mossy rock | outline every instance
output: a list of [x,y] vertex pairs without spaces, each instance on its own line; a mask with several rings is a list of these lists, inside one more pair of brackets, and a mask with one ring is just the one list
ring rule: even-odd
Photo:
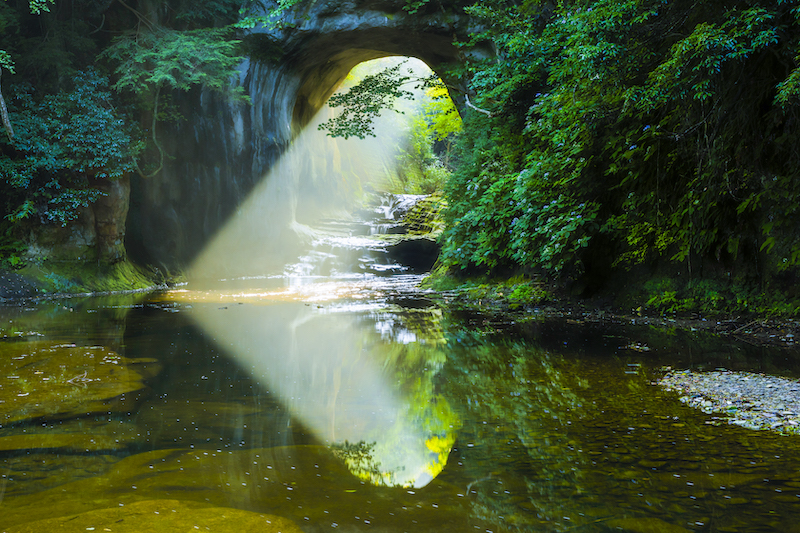
[[167,280],[162,273],[139,266],[127,261],[123,261],[112,264],[80,261],[44,261],[39,264],[30,264],[19,271],[19,275],[25,278],[29,284],[39,287],[39,293],[65,294],[96,293],[151,290]]
[[161,366],[153,359],[131,359],[125,358],[102,346],[80,346],[41,341],[31,342],[0,342],[0,427],[22,421],[41,418],[62,419],[96,413],[105,413],[126,410],[138,400],[138,393],[146,387],[144,380],[156,374]]
[[175,500],[149,500],[116,507],[89,511],[77,514],[40,520],[11,527],[4,530],[9,533],[19,533],[53,531],[78,533],[112,531],[118,533],[138,533],[144,531],[157,531],[161,533],[178,532],[182,533],[195,530],[205,531],[245,533],[301,533],[300,529],[291,521],[280,517],[231,508],[209,506],[201,503]]
[[68,453],[82,453],[120,450],[140,440],[142,436],[134,423],[118,421],[111,423],[107,421],[81,418],[55,423],[51,425],[37,425],[33,427],[26,425],[3,429],[0,435],[0,452],[38,450],[57,450]]
[[409,234],[416,235],[425,235],[434,240],[440,235],[444,228],[444,221],[442,216],[442,212],[446,203],[441,193],[434,193],[419,200],[412,206],[402,219],[402,223],[406,227]]
[[[87,527],[94,527],[96,532],[108,527],[113,531],[126,531],[111,526],[103,526],[125,517],[118,515],[104,515],[103,510],[131,507],[139,502],[180,500],[199,509],[208,508],[227,513],[229,508],[248,509],[254,513],[277,514],[299,524],[338,524],[346,531],[368,512],[372,525],[396,524],[398,520],[421,531],[437,530],[444,522],[456,530],[468,530],[469,513],[465,513],[463,497],[456,496],[462,489],[436,480],[420,492],[397,487],[374,487],[351,474],[345,465],[323,446],[292,446],[238,450],[196,449],[189,451],[173,449],[151,451],[124,458],[99,475],[78,480],[33,493],[6,495],[0,515],[0,531],[74,531],[60,527],[80,518],[82,528],[73,530],[85,532]],[[130,519],[139,527],[130,531],[173,531],[154,527]],[[85,519],[94,516],[114,517],[111,522],[90,523]],[[181,531],[194,531],[192,524]],[[372,501],[366,512],[365,500]],[[211,531],[227,531],[221,526]],[[398,515],[400,508],[408,510]],[[249,531],[240,527],[234,531]]]

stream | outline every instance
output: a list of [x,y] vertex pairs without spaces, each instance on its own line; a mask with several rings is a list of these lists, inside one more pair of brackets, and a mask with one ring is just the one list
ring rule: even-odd
[[370,234],[392,235],[391,222],[344,223],[328,221],[309,251],[278,275],[192,283],[159,293],[45,300],[0,306],[0,531],[205,531],[550,532],[800,532],[800,439],[723,424],[652,385],[662,367],[748,370],[800,377],[800,362],[795,351],[751,346],[697,332],[587,323],[575,318],[498,317],[450,308],[419,287],[423,274],[385,253],[392,242]]

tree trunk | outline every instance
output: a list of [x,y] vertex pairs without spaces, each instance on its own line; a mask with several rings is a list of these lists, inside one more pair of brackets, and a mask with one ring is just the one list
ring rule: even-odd
[[[0,88],[0,118],[2,121],[3,126],[10,140],[14,137],[14,133],[12,125],[9,118],[7,109],[5,101],[2,95],[2,91]],[[0,76],[2,73],[2,68],[0,68]]]

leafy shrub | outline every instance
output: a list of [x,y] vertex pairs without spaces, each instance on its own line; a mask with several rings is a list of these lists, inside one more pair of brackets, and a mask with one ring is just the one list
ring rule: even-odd
[[6,220],[17,221],[36,215],[42,223],[66,224],[77,217],[79,212],[99,197],[100,192],[90,186],[90,179],[117,179],[133,170],[133,159],[140,149],[137,132],[112,105],[107,80],[92,69],[76,75],[72,90],[41,96],[37,99],[33,88],[25,85],[16,85],[9,103],[9,114],[15,126],[16,136],[12,139],[0,142],[0,189],[3,193],[3,213]]
[[[730,271],[729,264],[750,275],[796,269],[800,266],[800,204],[797,199],[799,153],[796,149],[800,86],[797,50],[800,34],[794,3],[761,0],[730,8],[717,3],[596,0],[545,5],[537,2],[508,3],[491,0],[466,8],[469,14],[484,21],[484,33],[472,37],[472,42],[492,41],[502,60],[472,61],[467,68],[470,100],[458,169],[447,188],[449,227],[445,234],[443,257],[451,267],[470,270],[536,270],[559,276],[574,276],[598,267],[591,260],[605,256],[620,269],[639,264],[680,263],[692,278],[704,263]],[[690,294],[664,290],[651,304],[676,311],[694,306],[689,300],[697,297],[708,308],[723,308],[723,293],[696,288]]]

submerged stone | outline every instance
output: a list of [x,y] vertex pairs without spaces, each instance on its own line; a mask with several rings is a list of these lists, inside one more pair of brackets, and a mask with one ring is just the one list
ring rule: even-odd
[[38,450],[58,450],[65,452],[85,453],[90,452],[119,450],[140,440],[141,436],[135,424],[128,422],[120,422],[112,423],[88,419],[75,419],[44,426],[32,426],[27,425],[6,429],[0,435],[0,452],[7,451]]
[[5,529],[9,533],[18,533],[51,531],[84,533],[88,531],[113,531],[117,533],[138,533],[144,531],[157,531],[161,533],[182,532],[197,530],[205,531],[247,533],[300,533],[301,531],[293,522],[284,518],[232,508],[210,506],[201,503],[175,500],[147,500],[126,505],[35,521]]
[[138,393],[146,387],[144,380],[156,374],[160,369],[160,365],[152,359],[127,359],[102,346],[77,346],[73,344],[58,344],[50,342],[11,342],[0,344],[0,427],[13,423],[34,419],[62,419],[96,413],[107,413],[125,410],[138,400]]
[[[350,524],[366,520],[379,530],[400,520],[421,530],[434,530],[443,523],[451,524],[454,530],[467,531],[469,515],[463,505],[469,503],[455,495],[456,487],[434,483],[419,492],[400,488],[373,487],[351,474],[344,465],[323,446],[293,446],[232,451],[211,449],[179,450],[159,450],[133,455],[119,461],[102,474],[30,494],[21,494],[5,498],[0,513],[0,531],[86,531],[89,526],[103,532],[103,525],[91,523],[85,519],[118,507],[127,509],[138,502],[179,500],[197,508],[213,508],[218,515],[229,508],[246,509],[255,513],[279,514],[299,524]],[[173,531],[137,521],[135,531]],[[110,530],[118,532],[115,521],[125,517],[111,514]],[[71,518],[81,525],[81,529],[62,529],[61,524],[72,524]],[[228,531],[213,524],[208,524],[211,531]],[[194,523],[180,531],[193,531]],[[230,531],[249,531],[240,527]]]

